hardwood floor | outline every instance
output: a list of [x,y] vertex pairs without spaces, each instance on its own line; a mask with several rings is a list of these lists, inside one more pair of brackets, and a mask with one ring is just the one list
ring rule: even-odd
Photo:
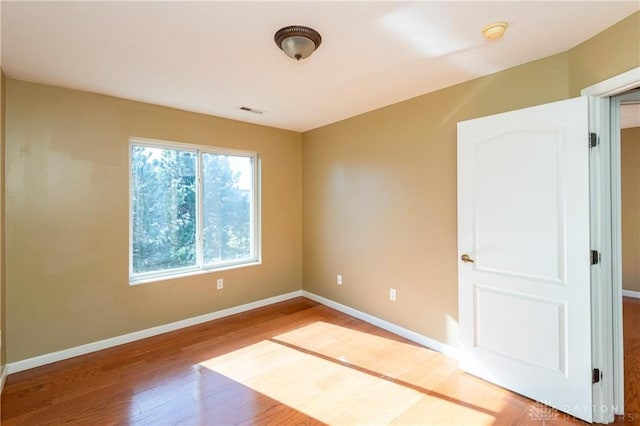
[[640,299],[629,298],[625,297],[623,300],[623,319],[624,341],[624,365],[625,387],[625,409],[627,424],[631,424],[640,425]]
[[[585,424],[577,420],[539,405],[528,399],[460,372],[455,361],[380,329],[304,298],[299,298],[249,312],[11,375],[2,394],[1,425],[56,425],[65,423],[87,425],[171,425],[292,424],[299,425],[332,424],[504,425]],[[626,418],[618,418],[616,424],[640,424],[640,394],[640,300],[624,299]]]

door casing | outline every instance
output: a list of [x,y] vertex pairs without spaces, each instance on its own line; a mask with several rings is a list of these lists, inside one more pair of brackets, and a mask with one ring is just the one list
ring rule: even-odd
[[640,86],[640,66],[621,74],[583,89],[580,95],[596,97],[590,110],[590,119],[593,131],[599,135],[599,146],[593,150],[590,162],[592,172],[590,177],[592,198],[591,207],[591,226],[592,248],[601,251],[602,258],[598,268],[592,268],[592,307],[593,351],[592,355],[594,366],[600,366],[604,374],[603,380],[594,386],[594,407],[611,407],[606,410],[594,409],[594,422],[609,423],[613,421],[615,414],[624,414],[624,363],[622,317],[622,287],[621,270],[622,266],[621,231],[620,151],[618,107],[611,97]]

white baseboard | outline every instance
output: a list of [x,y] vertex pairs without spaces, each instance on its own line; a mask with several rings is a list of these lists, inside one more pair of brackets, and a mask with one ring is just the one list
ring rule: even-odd
[[640,293],[639,291],[625,290],[623,288],[622,292],[622,296],[640,299]]
[[5,366],[0,374],[0,393],[7,375],[59,361],[124,344],[195,325],[266,306],[297,297],[303,296],[334,309],[357,318],[449,356],[457,358],[458,354],[458,349],[392,323],[306,291],[299,290],[285,294],[198,316],[155,327],[126,334],[75,347],[70,348],[10,363]]
[[8,373],[8,370],[7,365],[3,365],[1,370],[0,373],[0,392],[1,394],[4,387]]
[[10,374],[93,352],[161,334],[244,312],[276,303],[298,297],[303,296],[303,291],[299,290],[281,295],[202,315],[147,329],[134,332],[67,349],[34,357],[10,363],[5,367],[4,374]]
[[458,348],[448,345],[392,323],[341,304],[307,291],[303,291],[303,296],[336,310],[362,320],[371,324],[429,348],[454,358],[458,358]]

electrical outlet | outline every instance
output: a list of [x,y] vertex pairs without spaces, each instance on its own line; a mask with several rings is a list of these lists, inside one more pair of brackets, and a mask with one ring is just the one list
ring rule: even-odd
[[337,285],[342,285],[343,282],[342,275],[338,274],[337,277]]
[[224,285],[223,279],[222,278],[218,278],[220,279],[217,279],[217,289],[219,290],[223,289]]
[[390,288],[389,293],[389,299],[392,301],[396,301],[396,289]]

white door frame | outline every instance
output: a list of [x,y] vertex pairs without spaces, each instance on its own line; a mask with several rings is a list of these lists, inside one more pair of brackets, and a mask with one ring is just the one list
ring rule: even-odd
[[[613,421],[615,414],[624,414],[624,364],[622,318],[622,286],[621,271],[622,265],[621,232],[620,151],[619,124],[612,123],[611,118],[613,112],[613,121],[620,118],[616,116],[617,108],[612,108],[611,97],[640,86],[640,66],[619,75],[583,89],[580,95],[596,97],[596,101],[590,111],[590,119],[594,126],[592,130],[599,134],[600,144],[591,161],[592,173],[591,179],[592,189],[592,248],[602,252],[602,260],[599,268],[594,268],[592,274],[593,308],[592,327],[594,331],[594,342],[593,357],[594,367],[601,366],[604,376],[600,384],[594,386],[594,422],[608,423]],[[610,410],[596,410],[597,406],[613,408]]]

